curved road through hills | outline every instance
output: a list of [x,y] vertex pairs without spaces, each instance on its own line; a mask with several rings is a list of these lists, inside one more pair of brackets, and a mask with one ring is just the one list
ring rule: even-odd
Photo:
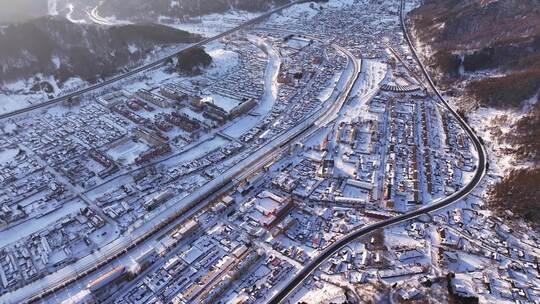
[[430,76],[421,61],[414,47],[407,28],[404,15],[404,10],[405,0],[401,0],[400,16],[402,28],[404,32],[404,36],[415,59],[421,68],[422,72],[427,80],[429,85],[443,104],[454,116],[465,131],[472,142],[478,154],[478,163],[475,174],[472,180],[464,187],[450,196],[440,200],[436,201],[431,204],[408,213],[391,218],[353,231],[330,246],[314,259],[297,274],[285,287],[272,297],[269,303],[274,304],[284,302],[303,281],[316,269],[325,261],[341,249],[351,242],[376,230],[419,217],[420,215],[438,210],[447,206],[464,198],[479,185],[485,174],[488,164],[485,149],[481,140],[463,118],[448,104],[434,84]]

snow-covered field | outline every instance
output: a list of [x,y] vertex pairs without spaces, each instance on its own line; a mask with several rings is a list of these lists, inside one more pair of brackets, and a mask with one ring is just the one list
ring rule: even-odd
[[108,150],[107,152],[113,159],[125,164],[129,164],[133,163],[136,157],[141,153],[146,151],[150,148],[143,143],[139,142],[134,142],[130,140]]
[[18,225],[0,232],[0,249],[11,243],[15,242],[52,224],[64,216],[73,215],[77,214],[82,209],[88,206],[82,202],[78,200],[66,203],[59,209],[41,217],[32,219],[27,221],[22,225]]
[[[48,100],[49,98],[48,94],[42,91],[40,92],[36,92],[29,90],[38,82],[45,81],[52,85],[54,92],[51,96],[60,96],[76,90],[88,85],[88,83],[79,78],[69,78],[65,83],[61,85],[51,76],[45,76],[41,74],[38,74],[32,79],[21,80],[0,86],[1,90],[0,91],[0,114],[8,113],[20,109],[27,107],[30,105],[42,102]],[[57,60],[57,58],[52,58],[51,60]],[[34,80],[39,78],[39,81]]]
[[8,149],[6,150],[0,150],[0,165],[3,165],[13,160],[16,155],[18,154],[19,150],[17,149]]
[[211,14],[202,16],[199,18],[194,18],[192,22],[183,22],[178,19],[172,19],[168,17],[161,16],[158,20],[159,23],[175,28],[208,37],[215,36],[248,20],[256,17],[260,14],[238,11],[230,11],[223,14]]
[[292,297],[293,303],[303,303],[301,302],[310,303],[341,303],[346,301],[346,298],[342,288],[336,286],[328,283],[320,282],[319,284],[319,288],[312,288],[306,289],[305,287],[300,289],[295,295],[296,296]]
[[320,8],[327,9],[325,8],[341,9],[354,4],[354,0],[331,0],[326,3],[308,2],[292,6],[284,10],[279,14],[275,14],[269,18],[271,23],[283,24],[288,23],[293,19],[295,20],[300,19],[310,19],[314,17],[318,13]]
[[239,64],[239,57],[238,53],[225,49],[221,44],[213,43],[205,47],[205,51],[213,58],[213,62],[210,68],[205,71],[209,76],[218,77],[223,75]]
[[357,117],[365,117],[369,112],[368,101],[379,91],[379,85],[383,80],[387,74],[387,65],[382,62],[368,59],[364,59],[362,62],[362,71],[357,82],[356,83],[351,92],[352,99],[349,102],[342,110],[341,114],[345,121],[350,121]]
[[512,125],[525,115],[524,109],[518,110],[506,110],[484,107],[480,107],[478,110],[470,112],[468,116],[469,123],[483,140],[487,148],[491,166],[490,169],[498,175],[503,175],[514,169],[526,166],[528,164],[520,163],[512,153],[508,153],[504,151],[506,148],[510,149],[514,148],[499,141],[499,137],[503,134],[508,134],[511,130]]
[[0,95],[0,112],[1,114],[10,112],[18,110],[26,107],[32,104],[29,100],[27,96],[21,95]]
[[[176,73],[171,73],[167,72],[163,69],[154,69],[134,76],[124,80],[120,83],[114,84],[119,88],[134,92],[142,88],[148,88],[155,87],[167,82],[172,81],[197,80],[203,77],[218,78],[226,74],[232,69],[239,64],[239,54],[229,49],[223,44],[219,42],[213,42],[205,46],[205,51],[211,56],[213,61],[210,67],[204,70],[202,75],[194,77],[183,76]],[[151,58],[148,58],[147,62],[151,62]],[[152,58],[160,57],[156,55]]]
[[229,141],[219,136],[216,136],[211,139],[202,142],[194,147],[190,148],[189,150],[171,158],[165,161],[164,164],[172,166],[177,165],[184,162],[188,162],[199,158],[229,143]]
[[218,106],[227,111],[230,111],[241,103],[241,101],[239,100],[228,97],[218,94],[212,94],[205,97],[210,102]]

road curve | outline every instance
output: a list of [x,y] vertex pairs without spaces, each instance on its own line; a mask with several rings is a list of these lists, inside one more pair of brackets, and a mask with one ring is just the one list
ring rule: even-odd
[[308,1],[306,0],[296,0],[268,12],[267,12],[240,25],[210,38],[204,39],[196,43],[190,45],[174,53],[147,64],[134,69],[125,73],[104,81],[60,97],[56,98],[7,113],[0,114],[0,120],[8,118],[42,108],[50,106],[98,89],[139,73],[144,72],[164,64],[169,60],[190,49],[203,46],[204,45],[259,22],[272,15],[294,5]]
[[439,92],[417,54],[409,35],[404,16],[404,10],[405,0],[401,0],[401,5],[400,12],[401,23],[405,38],[414,57],[420,67],[430,86],[445,107],[452,113],[469,137],[478,153],[478,163],[475,174],[472,180],[464,187],[450,196],[426,206],[405,214],[382,221],[376,223],[353,231],[341,239],[331,245],[305,267],[281,290],[268,302],[274,304],[281,303],[316,269],[326,260],[345,246],[351,242],[376,230],[383,228],[402,222],[413,219],[423,214],[435,211],[450,205],[465,197],[479,185],[482,179],[485,174],[487,162],[485,149],[481,141],[470,126],[456,112],[447,102]]

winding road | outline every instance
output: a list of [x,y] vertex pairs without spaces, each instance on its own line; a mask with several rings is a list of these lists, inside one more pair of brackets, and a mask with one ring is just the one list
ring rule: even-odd
[[471,181],[463,188],[451,195],[443,199],[433,202],[429,205],[418,209],[408,213],[372,224],[353,231],[330,246],[314,259],[289,281],[286,286],[270,299],[269,303],[275,304],[284,302],[303,281],[325,261],[344,247],[358,238],[369,234],[379,229],[417,218],[423,214],[433,212],[448,206],[464,198],[479,185],[486,172],[487,163],[486,152],[482,142],[473,130],[453,108],[449,105],[435,85],[425,67],[422,63],[415,49],[409,34],[405,20],[404,13],[405,0],[401,0],[400,12],[401,24],[407,43],[415,59],[419,65],[429,85],[443,105],[447,108],[457,120],[461,126],[466,132],[478,153],[478,162],[475,174]]
[[[470,183],[451,196],[411,212],[355,230],[329,247],[313,260],[303,269],[279,292],[271,299],[269,303],[279,303],[283,301],[316,269],[326,260],[342,248],[351,242],[378,229],[416,218],[422,214],[443,208],[465,197],[478,186],[484,176],[487,163],[485,150],[481,142],[472,129],[448,104],[435,86],[425,68],[420,61],[408,34],[404,17],[404,0],[401,0],[401,22],[407,42],[414,56],[421,68],[430,86],[442,103],[455,117],[470,138],[478,154],[478,163],[475,174]],[[209,198],[210,194],[232,187],[231,180],[236,180],[254,172],[273,160],[294,143],[294,139],[305,136],[334,117],[348,97],[350,92],[356,81],[360,70],[359,62],[345,49],[335,45],[354,63],[353,75],[347,82],[346,86],[337,99],[322,115],[311,116],[293,128],[282,134],[260,149],[241,163],[232,168],[219,178],[205,185],[195,194],[186,198],[196,210],[205,204],[196,205]],[[159,231],[164,231],[183,213],[176,210],[169,210],[159,223],[148,223],[153,226],[149,232],[141,230],[133,233],[128,237],[121,238],[94,256],[89,256],[87,260],[82,260],[79,267],[63,269],[47,278],[47,282],[42,284],[35,284],[30,290],[22,288],[10,294],[9,299],[0,297],[0,302],[6,300],[10,303],[32,302],[37,301],[89,274],[124,254]],[[171,58],[188,49],[200,46],[215,40],[258,22],[274,13],[305,0],[292,2],[251,20],[237,27],[216,36],[203,40],[180,51],[124,74],[74,93],[23,109],[6,114],[0,115],[0,119],[6,118],[55,104],[105,86],[138,73],[149,70],[163,64]],[[95,262],[96,257],[100,259],[100,263]]]

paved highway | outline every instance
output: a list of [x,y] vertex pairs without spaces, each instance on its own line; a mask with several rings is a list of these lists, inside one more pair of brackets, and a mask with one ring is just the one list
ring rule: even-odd
[[0,114],[0,120],[11,117],[38,109],[50,106],[67,100],[98,89],[139,73],[155,68],[165,63],[169,60],[190,49],[202,46],[216,40],[247,27],[260,22],[273,14],[281,11],[293,5],[308,1],[306,0],[297,0],[265,13],[240,25],[215,36],[203,40],[162,58],[148,64],[139,67],[125,73],[75,92],[70,93],[64,96],[56,98],[21,109],[13,111],[8,113]]
[[405,0],[401,0],[401,22],[405,37],[410,49],[419,65],[430,86],[443,104],[456,118],[471,140],[478,154],[478,163],[475,174],[472,180],[464,187],[450,196],[414,211],[355,230],[350,233],[330,246],[314,259],[306,266],[280,291],[268,302],[272,304],[276,304],[285,301],[290,294],[316,269],[325,261],[349,243],[378,229],[384,228],[392,225],[413,219],[423,214],[438,210],[460,200],[466,196],[479,185],[485,173],[487,162],[485,149],[481,141],[470,126],[464,121],[446,101],[436,87],[424,66],[418,56],[410,38],[406,25],[404,15],[404,10]]

